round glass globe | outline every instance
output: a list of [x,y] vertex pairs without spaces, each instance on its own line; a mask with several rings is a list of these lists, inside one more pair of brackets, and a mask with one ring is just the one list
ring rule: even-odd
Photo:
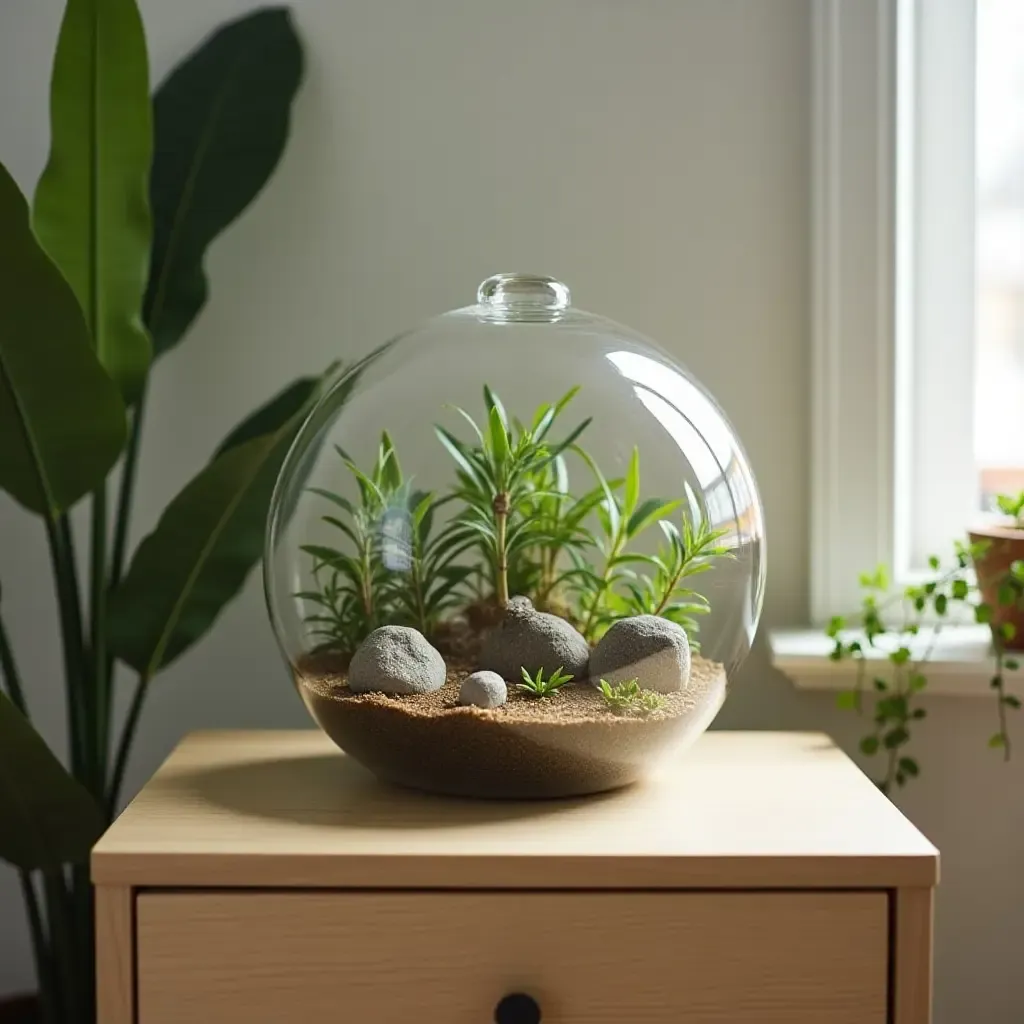
[[300,694],[314,718],[340,747],[386,780],[437,792],[484,797],[526,798],[577,795],[631,784],[666,749],[690,742],[708,727],[725,698],[728,681],[751,647],[761,611],[765,574],[763,511],[753,476],[734,430],[707,391],[653,342],[625,327],[573,307],[565,284],[533,275],[498,275],[480,285],[476,304],[441,315],[386,344],[342,375],[310,414],[284,463],[271,506],[264,566],[266,595],[274,629]]

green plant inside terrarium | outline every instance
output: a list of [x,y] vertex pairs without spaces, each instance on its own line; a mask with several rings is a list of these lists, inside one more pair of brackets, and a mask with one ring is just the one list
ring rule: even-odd
[[[416,489],[403,473],[396,447],[385,431],[374,465],[361,470],[341,448],[336,449],[340,465],[355,480],[358,501],[319,487],[310,489],[328,504],[321,520],[338,533],[337,544],[304,544],[315,586],[296,595],[310,607],[304,619],[320,650],[350,656],[373,630],[384,624],[413,626],[432,640],[460,610],[487,624],[495,622],[513,594],[528,596],[537,609],[555,613],[575,624],[590,644],[597,641],[615,620],[638,615],[660,616],[685,628],[695,649],[698,618],[709,611],[708,599],[686,582],[730,554],[720,541],[726,531],[713,529],[688,485],[684,499],[641,498],[639,451],[634,449],[624,478],[608,479],[579,442],[591,420],[585,419],[558,440],[551,436],[578,389],[571,390],[554,403],[540,405],[528,423],[509,416],[496,392],[484,386],[487,419],[481,426],[462,408],[451,409],[471,435],[466,441],[443,425],[434,426],[439,441],[454,462],[452,487],[442,495]],[[636,539],[657,524],[664,540],[656,554],[634,550]],[[590,476],[590,486],[579,495],[570,490],[570,460]]]

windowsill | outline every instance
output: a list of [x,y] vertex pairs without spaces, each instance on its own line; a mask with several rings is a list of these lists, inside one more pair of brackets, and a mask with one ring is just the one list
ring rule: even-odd
[[[971,696],[989,696],[992,673],[991,640],[988,627],[971,624],[945,627],[935,640],[935,645],[923,671],[929,681],[924,695]],[[835,663],[828,658],[833,645],[821,629],[774,630],[768,635],[773,664],[800,689],[821,690],[845,690],[854,685],[858,669],[852,658]],[[868,685],[874,676],[889,677],[892,672],[884,651],[866,648],[868,664],[866,668]],[[932,629],[923,629],[911,646],[912,655],[919,658],[933,638]],[[1024,692],[1024,673],[1007,672],[1007,690],[1018,693]]]

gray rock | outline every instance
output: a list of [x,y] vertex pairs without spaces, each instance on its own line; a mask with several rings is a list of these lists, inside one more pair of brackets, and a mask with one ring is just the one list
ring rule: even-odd
[[484,640],[480,660],[481,668],[495,672],[506,679],[519,680],[523,666],[532,674],[542,667],[546,675],[560,668],[579,682],[586,678],[590,653],[589,645],[580,633],[568,622],[555,615],[536,611],[527,597],[517,597],[510,600],[502,623],[491,631]]
[[596,684],[603,678],[613,685],[636,678],[641,687],[663,693],[668,693],[684,689],[688,684],[690,673],[690,648],[686,632],[682,627],[668,620],[652,615],[643,615],[615,621],[592,651],[590,662],[591,681]]
[[389,625],[378,628],[369,634],[354,655],[349,666],[348,684],[353,693],[377,692],[402,695],[423,694],[438,690],[445,683],[446,667],[443,658],[418,630],[408,627]]
[[507,700],[507,686],[505,680],[495,672],[489,671],[478,671],[467,677],[461,684],[459,698],[459,704],[466,706],[476,706],[481,708],[490,709],[503,705]]

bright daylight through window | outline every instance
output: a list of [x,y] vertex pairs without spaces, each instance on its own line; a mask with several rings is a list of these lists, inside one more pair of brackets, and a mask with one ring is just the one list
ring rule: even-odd
[[1019,0],[979,0],[977,11],[976,66],[976,295],[974,453],[983,508],[990,508],[995,494],[1024,490],[1024,4]]

